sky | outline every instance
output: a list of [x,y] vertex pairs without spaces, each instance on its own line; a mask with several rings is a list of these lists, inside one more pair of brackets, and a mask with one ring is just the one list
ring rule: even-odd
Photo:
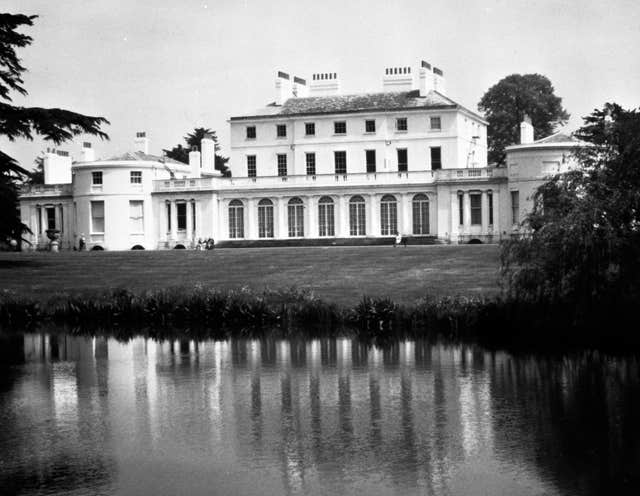
[[[134,150],[133,141],[136,131],[147,131],[151,154],[176,145],[195,127],[209,127],[217,132],[224,156],[229,156],[229,117],[247,113],[275,100],[275,74],[280,70],[309,79],[313,72],[338,72],[344,94],[380,90],[385,66],[415,66],[423,59],[444,70],[448,97],[473,110],[486,90],[511,73],[538,73],[548,76],[571,117],[566,129],[571,132],[582,124],[582,118],[606,102],[617,102],[627,109],[640,107],[640,2],[636,0],[288,0],[58,0],[3,0],[0,11],[39,15],[33,27],[21,30],[34,38],[32,45],[18,51],[28,71],[23,78],[28,97],[12,94],[15,105],[64,108],[88,115],[104,116],[112,123],[104,128],[111,138],[108,142],[82,136],[58,147],[79,158],[82,141],[91,141],[99,158]],[[0,137],[0,148],[29,169],[37,155],[53,144],[41,140],[12,142]]]

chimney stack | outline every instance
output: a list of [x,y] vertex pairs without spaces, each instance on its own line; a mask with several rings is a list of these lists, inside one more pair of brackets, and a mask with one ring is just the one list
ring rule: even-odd
[[93,149],[92,148],[92,144],[89,142],[84,142],[83,145],[81,155],[81,161],[84,162],[90,162],[95,161],[95,154]]
[[433,83],[432,68],[430,64],[422,59],[419,74],[419,93],[421,97],[426,97],[433,88]]
[[328,96],[337,95],[340,93],[341,85],[337,73],[331,72],[333,73],[317,73],[313,74],[309,89],[309,96]]
[[534,129],[532,125],[531,120],[529,116],[525,114],[524,118],[520,125],[520,144],[530,144],[534,142]]
[[383,79],[383,92],[401,92],[413,90],[414,86],[412,68],[408,66],[402,67],[389,67],[385,68],[385,73]]
[[72,165],[72,161],[69,152],[60,150],[48,149],[43,161],[44,177],[44,184],[70,184],[72,181],[72,173],[71,169]]
[[143,152],[146,156],[149,152],[149,146],[148,139],[146,136],[146,132],[137,132],[135,141],[134,139],[135,151]]
[[309,92],[309,88],[306,84],[306,80],[300,77],[294,76],[293,80],[292,91],[292,96],[295,98],[300,98],[307,97]]
[[[201,141],[201,173],[214,174],[215,172],[215,144],[210,134],[206,134]],[[191,163],[191,155],[192,151],[190,154],[190,165]]]
[[201,155],[197,148],[193,147],[189,154],[190,176],[192,178],[201,178],[201,169],[202,165],[201,160]]
[[443,95],[446,95],[446,87],[444,75],[442,70],[434,66],[433,69],[433,89]]
[[289,74],[281,71],[278,71],[275,85],[276,89],[276,99],[275,101],[276,105],[283,105],[287,99],[291,97],[292,91],[292,87]]

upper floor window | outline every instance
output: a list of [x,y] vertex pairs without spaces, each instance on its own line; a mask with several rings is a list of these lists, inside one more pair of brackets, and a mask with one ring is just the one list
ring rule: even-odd
[[140,171],[130,171],[130,183],[133,184],[141,184],[142,180],[142,172]]
[[398,169],[399,172],[403,172],[408,170],[408,155],[406,147],[405,149],[397,149]]
[[278,124],[276,127],[276,134],[278,138],[283,138],[287,136],[287,128],[285,124]]
[[246,129],[246,138],[249,139],[255,139],[256,137],[256,126],[247,126]]
[[375,133],[376,131],[376,125],[375,120],[366,120],[365,123],[365,132],[368,133]]
[[365,151],[366,157],[366,169],[367,173],[375,173],[376,171],[376,150],[367,150]]
[[315,136],[315,123],[311,122],[312,123],[305,123],[305,135],[308,136]]
[[93,172],[92,173],[92,185],[102,185],[103,183],[103,175],[102,171],[95,171]]
[[254,155],[248,155],[247,158],[247,176],[250,177],[256,177],[257,173],[256,166],[256,156]]
[[406,131],[408,130],[407,119],[408,118],[402,117],[396,119],[396,131]]
[[442,169],[441,148],[442,147],[431,147],[430,150],[431,166],[431,170],[437,170]]
[[346,121],[337,121],[335,122],[334,123],[334,134],[341,135],[347,134],[346,133]]
[[315,153],[306,153],[306,171],[307,175],[312,175],[312,176],[316,175],[316,158]]
[[287,176],[287,155],[285,154],[278,154],[277,156],[278,176]]
[[440,116],[436,116],[434,117],[430,117],[430,130],[435,131],[440,131],[441,129],[441,118]]
[[347,166],[346,151],[334,151],[335,167],[335,174],[347,174]]
[[516,225],[520,222],[519,217],[520,219],[519,208],[519,191],[511,191],[511,200],[512,220],[512,224]]

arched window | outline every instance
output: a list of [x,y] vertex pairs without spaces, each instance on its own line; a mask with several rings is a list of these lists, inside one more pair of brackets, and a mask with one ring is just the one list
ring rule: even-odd
[[334,211],[334,201],[329,197],[325,196],[320,198],[318,205],[318,216],[319,236],[328,236],[330,237],[335,236]]
[[424,235],[429,234],[429,202],[428,197],[424,194],[416,194],[413,198],[412,202],[413,222],[413,235]]
[[267,199],[261,199],[258,204],[258,234],[260,238],[273,238],[274,236],[273,204],[271,200]]
[[350,234],[351,236],[362,236],[366,235],[366,220],[365,201],[363,197],[359,195],[351,197],[349,204]]
[[229,208],[228,212],[229,216],[229,238],[231,239],[244,237],[244,207],[242,201],[235,199],[229,203]]
[[394,235],[398,232],[397,225],[397,199],[392,195],[386,195],[382,197],[380,205],[381,231],[381,235],[386,236]]
[[296,197],[289,200],[288,205],[288,229],[289,237],[300,237],[304,236],[304,206],[303,201],[299,198]]

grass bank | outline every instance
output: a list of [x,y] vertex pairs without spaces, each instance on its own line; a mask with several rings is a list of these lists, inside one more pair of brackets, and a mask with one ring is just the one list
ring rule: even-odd
[[198,283],[224,292],[246,287],[258,292],[271,288],[288,288],[292,286],[311,291],[323,300],[352,307],[365,295],[375,298],[389,298],[402,303],[412,303],[427,294],[442,297],[461,294],[470,297],[484,297],[498,294],[499,247],[494,245],[460,246],[410,246],[403,248],[388,246],[252,248],[221,249],[205,252],[187,250],[122,252],[0,253],[0,288],[45,301],[54,293],[62,292],[80,295],[124,288],[137,293],[177,286],[193,287]]
[[59,293],[44,300],[5,291],[0,294],[0,327],[6,330],[33,329],[43,326],[64,326],[69,333],[92,334],[108,333],[124,340],[141,334],[160,339],[171,337],[207,338],[222,339],[232,337],[262,336],[273,331],[286,336],[323,336],[339,334],[355,336],[362,340],[379,344],[402,338],[430,338],[458,342],[475,342],[492,347],[549,349],[558,350],[580,347],[607,349],[640,349],[640,337],[623,324],[632,312],[630,302],[607,302],[605,314],[595,311],[588,315],[578,315],[561,302],[529,303],[495,297],[424,297],[411,304],[399,304],[388,298],[363,297],[356,305],[341,305],[323,299],[306,290],[256,291],[248,289],[226,291],[196,286],[137,292],[122,290],[91,293],[82,296]]

